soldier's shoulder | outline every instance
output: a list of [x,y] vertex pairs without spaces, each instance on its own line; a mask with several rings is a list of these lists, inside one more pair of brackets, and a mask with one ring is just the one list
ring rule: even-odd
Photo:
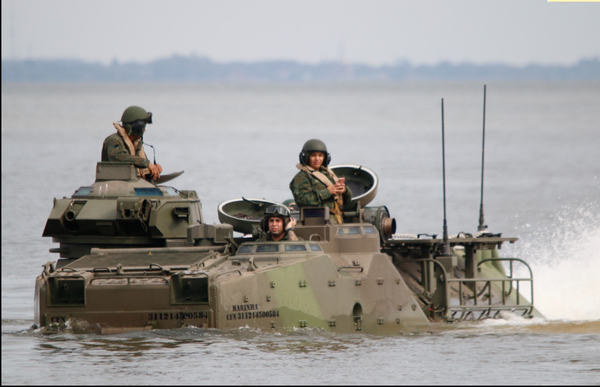
[[293,178],[291,182],[291,184],[294,184],[300,182],[298,181],[306,180],[306,173],[303,171],[299,171]]
[[122,141],[121,137],[118,133],[114,133],[106,137],[104,141],[105,143],[117,141]]
[[301,179],[307,179],[309,178],[309,174],[307,172],[300,170],[302,171],[298,171],[294,177],[294,180]]

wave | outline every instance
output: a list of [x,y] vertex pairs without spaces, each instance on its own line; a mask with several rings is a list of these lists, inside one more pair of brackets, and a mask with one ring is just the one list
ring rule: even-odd
[[[598,281],[600,270],[600,207],[595,201],[576,207],[564,207],[557,211],[550,221],[539,227],[521,245],[519,254],[529,262],[534,274],[534,304],[549,320],[578,321],[593,321],[600,320],[600,281]],[[532,227],[529,223],[525,227]]]

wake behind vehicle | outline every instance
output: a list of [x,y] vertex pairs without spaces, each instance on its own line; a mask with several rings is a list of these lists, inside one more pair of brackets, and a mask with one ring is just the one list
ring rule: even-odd
[[[385,206],[367,207],[376,195],[378,183],[377,175],[369,169],[353,165],[333,167],[354,191],[353,208],[346,211],[344,224],[332,224],[325,208],[303,208],[297,215],[296,233],[302,241],[260,242],[260,217],[267,206],[278,202],[243,198],[223,202],[219,207],[219,218],[223,224],[204,224],[201,203],[195,191],[181,191],[169,186],[157,185],[138,178],[132,164],[98,163],[95,183],[78,189],[70,198],[56,199],[43,234],[61,245],[50,251],[61,254],[56,262],[48,262],[36,280],[35,323],[38,327],[73,326],[106,333],[154,329],[170,329],[188,326],[226,330],[249,326],[266,331],[284,331],[313,327],[335,332],[362,332],[376,334],[392,334],[430,331],[433,326],[468,319],[495,318],[508,311],[526,317],[541,315],[533,306],[533,277],[515,278],[513,267],[527,264],[517,258],[499,258],[498,249],[505,243],[512,243],[517,240],[483,232],[473,235],[462,234],[447,240],[431,235],[407,235],[395,233],[396,223]],[[506,274],[503,262],[510,269]]]

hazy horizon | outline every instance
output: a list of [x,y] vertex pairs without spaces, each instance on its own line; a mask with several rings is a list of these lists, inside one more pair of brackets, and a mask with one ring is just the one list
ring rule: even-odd
[[279,61],[292,61],[309,64],[315,64],[334,61],[379,66],[407,62],[413,65],[435,65],[440,63],[501,64],[516,66],[537,65],[572,65],[582,60],[600,57],[600,45],[597,40],[600,33],[600,3],[551,3],[544,0],[462,0],[402,1],[378,0],[374,1],[310,0],[281,2],[273,0],[252,1],[228,0],[219,2],[178,0],[168,4],[154,0],[140,1],[95,0],[82,2],[74,0],[2,0],[2,60],[16,59],[49,60],[61,58],[96,63],[146,63],[174,56],[191,56],[206,57],[217,63]]
[[[296,63],[302,65],[317,65],[335,63],[339,63],[338,59],[325,60],[313,63],[290,59],[274,59],[246,60],[218,61],[208,56],[204,55],[191,54],[187,55],[177,54],[150,59],[146,61],[138,61],[134,60],[126,61],[121,61],[115,58],[109,62],[104,62],[96,60],[88,60],[75,57],[39,58],[2,58],[2,61],[69,61],[80,62],[91,65],[95,65],[99,64],[103,66],[108,67],[116,64],[121,65],[135,64],[136,65],[146,65],[158,61],[162,61],[177,58],[205,59],[214,64],[221,64],[223,65],[236,63],[248,65],[271,62],[287,62]],[[600,60],[600,56],[592,56],[579,58],[572,63],[543,63],[533,62],[521,64],[513,64],[505,62],[489,62],[475,63],[470,61],[456,62],[445,60],[440,60],[439,62],[423,64],[414,63],[409,60],[401,60],[391,63],[384,63],[377,65],[373,65],[363,62],[343,62],[347,65],[363,65],[375,68],[387,66],[395,66],[401,64],[406,64],[413,67],[434,67],[446,64],[454,66],[472,65],[481,67],[497,65],[518,68],[523,68],[528,66],[563,67],[572,67],[584,61],[593,60]]]

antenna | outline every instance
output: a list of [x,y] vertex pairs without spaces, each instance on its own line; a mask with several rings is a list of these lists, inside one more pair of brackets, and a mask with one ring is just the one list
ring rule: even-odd
[[446,188],[445,165],[445,145],[444,122],[444,102],[442,97],[441,102],[442,124],[442,144],[443,178],[443,208],[444,212],[443,225],[443,239],[441,255],[452,255],[449,248],[448,239],[447,223],[446,210]]
[[485,225],[484,216],[483,202],[484,182],[484,165],[485,143],[485,124],[486,102],[486,85],[484,85],[484,92],[483,115],[483,125],[482,148],[482,152],[481,175],[481,190],[480,211],[479,220],[478,231],[484,231],[487,229],[487,225]]
[[143,142],[144,145],[148,145],[149,146],[153,149],[154,165],[156,165],[155,150],[155,148],[150,144]]

